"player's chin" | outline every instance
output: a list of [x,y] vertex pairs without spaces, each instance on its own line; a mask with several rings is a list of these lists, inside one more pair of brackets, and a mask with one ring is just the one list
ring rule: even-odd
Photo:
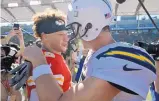
[[64,54],[67,50],[67,47],[62,47],[61,49]]

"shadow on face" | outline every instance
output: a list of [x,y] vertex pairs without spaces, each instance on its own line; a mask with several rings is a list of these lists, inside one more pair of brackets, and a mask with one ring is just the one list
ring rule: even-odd
[[92,48],[91,45],[91,41],[88,41],[82,40],[83,48],[86,49],[91,49]]

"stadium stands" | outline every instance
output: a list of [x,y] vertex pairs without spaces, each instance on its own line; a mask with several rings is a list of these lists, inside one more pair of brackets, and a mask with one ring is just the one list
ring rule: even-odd
[[[138,20],[135,19],[138,19],[134,16],[121,16],[120,20],[115,22],[115,24],[111,26],[112,34],[116,41],[125,41],[131,43],[132,43],[137,40],[139,41],[152,42],[155,40],[159,39],[159,35],[157,31],[149,19],[143,19],[144,17],[142,19]],[[29,34],[33,34],[32,27],[32,25],[22,24],[21,27],[23,29],[25,43],[26,45],[29,40],[35,41],[35,38],[31,35]],[[2,35],[7,35],[10,30],[13,27],[11,26],[1,26],[1,31]],[[159,27],[159,18],[154,18],[154,20]]]

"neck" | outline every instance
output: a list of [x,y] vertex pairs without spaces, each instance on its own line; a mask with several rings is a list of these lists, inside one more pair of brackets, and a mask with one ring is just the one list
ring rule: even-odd
[[49,52],[54,53],[61,55],[61,52],[59,52],[50,47],[46,47],[45,45],[42,45],[42,48]]
[[[105,46],[116,42],[115,41],[111,36],[106,36],[106,37],[103,36],[99,38],[98,39],[95,43],[94,41],[95,46],[94,44],[95,47],[92,48],[93,51],[96,51],[101,48]],[[107,40],[106,38],[107,37]],[[98,41],[98,42],[97,43],[97,41]]]

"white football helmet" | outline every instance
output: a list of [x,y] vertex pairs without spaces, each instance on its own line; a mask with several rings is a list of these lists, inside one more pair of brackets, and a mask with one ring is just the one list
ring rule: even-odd
[[74,0],[72,3],[72,5],[69,5],[68,17],[68,21],[67,23],[69,28],[72,29],[72,35],[73,35],[71,39],[75,38],[76,37],[80,38],[86,41],[90,41],[96,38],[100,33],[103,27],[108,26],[110,25],[113,18],[112,11],[112,7],[109,0]]

